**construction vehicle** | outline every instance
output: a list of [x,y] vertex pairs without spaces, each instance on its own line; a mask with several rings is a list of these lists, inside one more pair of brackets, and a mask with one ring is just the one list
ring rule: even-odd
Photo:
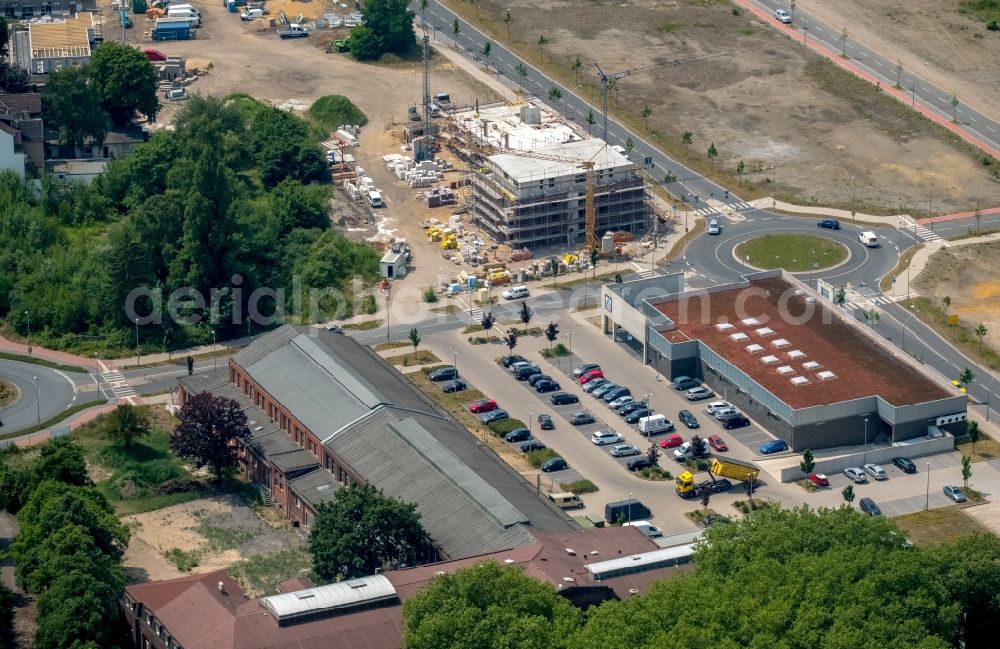
[[326,53],[343,53],[349,51],[349,47],[347,39],[336,39],[330,41],[327,48]]
[[411,121],[419,122],[422,119],[420,115],[416,106],[409,106],[408,111],[408,116]]
[[755,483],[760,470],[753,464],[728,458],[723,459],[714,458],[709,471],[709,479],[699,483],[695,483],[695,477],[690,471],[686,471],[678,476],[675,480],[676,491],[679,496],[685,498],[700,498],[705,491],[711,494],[731,490],[732,484],[727,478],[745,482],[749,480]]

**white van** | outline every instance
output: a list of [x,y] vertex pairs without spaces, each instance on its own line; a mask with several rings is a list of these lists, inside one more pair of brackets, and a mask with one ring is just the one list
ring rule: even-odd
[[872,248],[879,247],[879,242],[877,236],[871,231],[864,231],[858,235],[858,238],[861,243],[867,247]]
[[369,202],[372,207],[382,207],[383,203],[381,195],[378,190],[372,189],[368,191],[368,198]]
[[660,433],[669,432],[674,429],[674,425],[663,414],[658,414],[640,418],[638,423],[640,432],[646,437]]
[[[262,18],[264,14],[263,9],[259,8],[251,8],[244,11],[240,16],[242,21],[250,21]],[[332,151],[327,153],[333,153]],[[329,154],[328,156],[328,162],[329,160]]]
[[650,539],[662,538],[664,535],[661,529],[651,524],[646,520],[627,522],[622,525],[625,526],[637,527]]
[[527,287],[522,285],[518,285],[505,289],[502,293],[502,297],[507,300],[511,300],[525,298],[529,296],[529,291]]
[[172,4],[168,6],[168,12],[171,10],[188,10],[194,14],[200,17],[201,15],[200,11],[192,5],[188,4]]
[[549,494],[549,499],[557,506],[563,509],[574,509],[584,507],[584,504],[578,496],[571,492],[558,492]]
[[196,27],[201,25],[201,18],[189,10],[183,9],[169,9],[167,16],[169,18],[186,18],[190,26]]

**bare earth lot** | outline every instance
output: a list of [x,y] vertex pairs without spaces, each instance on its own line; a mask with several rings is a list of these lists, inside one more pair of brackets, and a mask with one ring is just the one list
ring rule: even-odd
[[[771,193],[775,174],[778,194],[794,202],[850,206],[869,211],[895,211],[898,205],[911,212],[929,209],[928,174],[935,172],[933,209],[936,213],[967,208],[978,200],[984,205],[1000,204],[1000,187],[970,150],[897,103],[805,50],[799,45],[725,1],[594,0],[570,2],[563,0],[482,0],[479,14],[494,21],[492,31],[499,43],[508,40],[501,18],[508,7],[514,17],[511,32],[514,47],[538,59],[540,34],[550,42],[543,48],[545,62],[558,67],[567,83],[574,82],[573,62],[579,54],[582,64],[577,80],[593,89],[583,91],[596,100],[595,59],[607,73],[727,50],[731,56],[639,73],[620,81],[611,99],[639,130],[643,129],[642,108],[647,104],[652,110],[648,125],[657,140],[675,154],[685,155],[679,136],[685,130],[693,132],[690,156],[702,159],[702,167],[721,169],[734,176],[737,162],[744,159],[753,193]],[[468,3],[453,0],[447,4],[474,20],[475,12]],[[713,142],[719,156],[710,162],[705,152]],[[858,8],[853,16],[871,14]],[[860,2],[842,3],[860,7]]]

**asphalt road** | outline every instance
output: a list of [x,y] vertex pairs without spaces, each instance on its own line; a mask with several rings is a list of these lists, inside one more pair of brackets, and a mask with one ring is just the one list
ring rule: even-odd
[[[3,422],[2,432],[7,433],[31,427],[52,417],[74,404],[78,397],[76,386],[95,382],[89,374],[68,373],[38,365],[6,360],[0,362],[0,376],[15,384],[20,391],[20,398],[12,405],[0,412],[0,418]],[[37,392],[35,378],[37,376]]]

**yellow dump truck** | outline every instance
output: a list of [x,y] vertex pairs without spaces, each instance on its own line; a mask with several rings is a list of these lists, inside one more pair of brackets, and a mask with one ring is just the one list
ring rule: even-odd
[[732,483],[728,478],[742,482],[749,480],[756,482],[760,470],[753,464],[729,458],[714,458],[709,471],[709,479],[699,483],[695,483],[695,477],[690,471],[686,471],[675,478],[675,486],[677,494],[684,498],[691,498],[700,497],[706,490],[710,493],[716,493],[727,491],[732,488]]

